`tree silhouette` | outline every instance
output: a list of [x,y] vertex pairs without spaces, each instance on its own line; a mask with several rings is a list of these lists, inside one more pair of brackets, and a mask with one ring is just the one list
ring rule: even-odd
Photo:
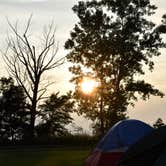
[[[3,55],[5,61],[8,67],[8,69],[11,75],[24,90],[27,97],[29,99],[31,115],[30,126],[31,126],[30,133],[32,139],[34,135],[34,129],[37,111],[37,107],[40,100],[44,99],[44,95],[47,90],[47,88],[51,83],[44,81],[46,83],[43,83],[43,76],[46,72],[59,66],[64,62],[64,58],[58,59],[56,57],[57,49],[57,44],[55,40],[55,30],[53,24],[49,25],[48,27],[44,29],[44,33],[42,37],[41,42],[34,42],[29,34],[29,30],[31,22],[31,16],[28,21],[23,35],[18,32],[17,23],[15,27],[8,21],[10,27],[13,33],[13,36],[8,36],[7,45],[8,43],[7,51]],[[40,48],[39,46],[40,43]]]
[[157,129],[165,125],[165,124],[161,118],[158,118],[154,124],[153,125],[154,128]]
[[166,15],[165,13],[162,17],[162,24],[156,28],[157,31],[162,34],[164,33],[165,35],[166,31]]
[[54,94],[51,94],[51,95],[47,100],[46,99],[42,105],[40,105],[41,112],[40,114],[42,122],[37,126],[37,130],[38,136],[40,136],[44,135],[48,137],[55,136],[59,136],[67,133],[66,125],[67,125],[72,122],[72,118],[71,118],[70,114],[73,110],[73,104],[74,104],[71,100],[70,102],[71,96],[71,94],[70,93],[66,95],[58,96],[60,94],[58,93]]
[[1,95],[0,102],[0,137],[1,141],[5,141],[9,140],[14,141],[19,140],[24,138],[27,133],[26,132],[28,128],[29,124],[28,125],[29,120],[27,115],[30,113],[27,111],[27,107],[26,98],[25,94],[22,88],[22,87],[13,85],[15,84],[12,78],[4,78],[4,77],[0,79],[0,91]]
[[[72,81],[75,83],[75,98],[77,99],[79,107],[79,113],[83,113],[89,118],[93,120],[100,129],[100,133],[102,133],[108,128],[121,119],[125,118],[125,113],[129,104],[134,105],[134,101],[138,99],[139,94],[144,100],[148,99],[150,95],[159,96],[164,96],[159,90],[154,88],[151,84],[147,83],[143,80],[139,80],[138,76],[146,74],[145,73],[143,66],[148,66],[149,70],[152,71],[154,67],[153,57],[161,55],[160,54],[159,48],[165,47],[161,37],[161,31],[159,31],[154,23],[147,18],[154,14],[157,6],[151,5],[150,0],[129,0],[125,1],[121,0],[102,0],[98,1],[94,0],[85,2],[81,1],[76,5],[73,8],[74,13],[78,16],[79,20],[71,32],[70,37],[65,44],[65,48],[71,50],[67,57],[69,62],[73,63],[73,66],[68,69],[74,74]],[[80,85],[82,78],[87,75],[96,79],[99,83],[98,90],[91,95],[86,95],[81,92]]]

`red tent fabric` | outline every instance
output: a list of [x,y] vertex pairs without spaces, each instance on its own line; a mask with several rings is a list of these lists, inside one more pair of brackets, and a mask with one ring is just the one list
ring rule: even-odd
[[119,162],[119,160],[123,154],[125,152],[104,152],[100,154],[102,155],[101,156],[98,162],[98,166],[108,166],[108,162],[109,160],[109,165],[112,166],[116,166],[117,162],[118,160]]
[[126,151],[120,150],[122,151],[112,152],[103,152],[97,151],[93,153],[87,158],[86,162],[86,166],[108,166],[108,162],[109,164],[109,166],[116,166],[117,161],[119,161],[119,160],[124,153]]

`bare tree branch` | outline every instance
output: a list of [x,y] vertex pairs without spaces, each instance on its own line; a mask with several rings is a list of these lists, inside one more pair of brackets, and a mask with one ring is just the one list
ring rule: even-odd
[[22,86],[30,102],[31,106],[31,123],[32,131],[34,128],[38,103],[41,99],[45,98],[44,94],[46,93],[47,89],[50,84],[45,84],[41,89],[41,83],[43,74],[47,72],[47,71],[57,67],[63,64],[65,59],[65,57],[60,58],[56,60],[56,55],[58,50],[58,46],[55,39],[55,30],[53,22],[49,25],[45,32],[43,36],[44,44],[45,45],[42,45],[40,52],[37,46],[32,44],[33,43],[29,35],[28,35],[31,23],[32,18],[32,14],[29,18],[24,31],[23,35],[21,35],[18,31],[18,23],[16,23],[14,27],[7,18],[7,21],[10,28],[14,35],[15,36],[11,35],[13,36],[8,35],[7,40],[7,48],[5,53],[3,53],[3,57],[6,64],[10,73],[16,80],[19,85]]

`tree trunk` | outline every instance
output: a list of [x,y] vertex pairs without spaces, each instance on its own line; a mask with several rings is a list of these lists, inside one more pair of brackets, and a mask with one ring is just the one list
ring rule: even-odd
[[35,137],[35,130],[34,132],[35,128],[35,124],[37,107],[37,96],[38,92],[39,80],[41,78],[37,78],[34,89],[33,93],[33,97],[31,111],[30,127],[30,135],[32,139]]
[[30,138],[32,138],[33,139],[35,135],[34,132],[35,126],[36,112],[36,107],[35,102],[32,106],[31,113],[30,126]]
[[[100,134],[103,136],[105,132],[104,124],[105,116],[104,118],[104,114],[103,110],[104,112],[103,108],[104,104],[102,103],[104,102],[103,99],[103,90],[104,92],[103,85],[103,78],[100,79],[101,85],[101,90],[100,94],[101,92],[100,97],[101,95],[100,104],[100,118],[99,116],[100,120]],[[102,68],[101,72],[103,70]]]
[[101,94],[100,108],[100,134],[103,135],[104,135],[105,131],[104,133],[104,121],[103,108],[103,97]]

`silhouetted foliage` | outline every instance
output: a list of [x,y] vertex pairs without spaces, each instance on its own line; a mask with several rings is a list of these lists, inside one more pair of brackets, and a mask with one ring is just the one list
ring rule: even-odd
[[[71,50],[67,57],[69,62],[74,64],[69,69],[74,75],[71,81],[75,83],[75,98],[78,102],[78,113],[87,115],[85,117],[92,119],[96,124],[95,126],[100,128],[100,132],[102,133],[116,122],[126,117],[125,113],[129,104],[134,105],[134,102],[138,100],[138,96],[141,96],[144,100],[148,99],[150,95],[159,96],[163,97],[163,93],[156,89],[150,84],[138,79],[138,76],[146,74],[145,73],[143,66],[147,66],[151,72],[154,68],[153,57],[161,55],[160,54],[159,48],[163,48],[164,44],[161,37],[161,33],[155,23],[149,20],[148,17],[154,14],[157,7],[151,4],[149,0],[100,0],[98,1],[95,0],[91,1],[80,1],[73,8],[74,13],[78,16],[79,20],[73,29],[70,34],[70,39],[67,40],[65,44],[65,48]],[[80,84],[84,76],[89,76],[96,79],[99,84],[98,88],[92,95],[86,95],[81,92]]]
[[41,41],[36,43],[32,40],[32,36],[28,34],[31,22],[31,16],[26,25],[25,31],[24,31],[23,35],[18,31],[17,24],[14,26],[9,22],[8,22],[12,32],[7,41],[8,46],[6,51],[3,55],[5,61],[9,71],[12,76],[23,89],[29,101],[30,105],[31,114],[30,119],[31,117],[30,126],[31,126],[30,133],[32,139],[34,136],[34,132],[36,117],[38,113],[37,109],[39,101],[43,99],[46,91],[47,93],[47,88],[51,83],[47,80],[43,80],[43,76],[46,72],[59,66],[64,62],[64,58],[56,59],[57,48],[57,44],[55,40],[55,30],[53,24],[50,25],[44,29],[44,33],[41,36]]
[[153,125],[154,128],[157,129],[165,125],[165,124],[161,118],[158,118],[154,124]]
[[4,78],[4,77],[0,79],[0,92],[1,96],[0,101],[0,141],[3,142],[9,140],[14,141],[23,139],[26,136],[28,127],[29,127],[28,121],[28,117],[27,116],[29,113],[27,109],[26,97],[23,89],[19,86],[15,86],[12,78]]
[[43,136],[47,137],[51,137],[60,136],[67,134],[68,132],[65,126],[72,122],[72,119],[70,114],[73,110],[73,104],[74,104],[71,100],[70,102],[71,96],[70,92],[66,95],[59,96],[59,93],[55,93],[57,94],[53,94],[46,100],[44,102],[40,107],[41,111],[40,115],[42,120],[41,122],[36,128],[38,136],[39,137]]
[[162,24],[155,29],[159,32],[157,33],[162,33],[160,34],[164,33],[165,35],[166,31],[166,15],[165,13],[162,17]]

